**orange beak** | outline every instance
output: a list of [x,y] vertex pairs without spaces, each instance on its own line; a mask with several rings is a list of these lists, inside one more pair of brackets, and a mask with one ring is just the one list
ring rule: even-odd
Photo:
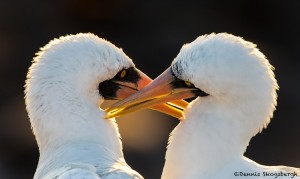
[[[109,108],[105,110],[107,111],[114,111],[118,105],[124,103],[121,101],[123,101],[129,98],[133,95],[139,92],[136,91],[142,89],[146,86],[153,81],[152,79],[142,72],[138,70],[137,70],[139,74],[140,78],[135,84],[128,82],[121,82],[119,81],[117,82],[120,88],[117,92],[116,96],[120,99],[126,98],[125,99],[114,104]],[[159,103],[152,105],[145,107],[148,108],[167,114],[176,118],[181,118],[183,114],[183,109],[187,107],[189,103],[183,100],[172,100],[171,102],[165,103]],[[139,109],[137,108],[133,108],[136,110],[128,110],[124,111],[121,113],[117,112],[117,113],[112,112],[108,112],[105,118],[107,119],[109,118],[121,116],[131,112],[137,111]],[[139,108],[142,109],[144,108]]]
[[[188,103],[180,99],[192,98],[198,95],[199,89],[192,87],[176,87],[176,77],[172,73],[171,68],[169,68],[164,72],[151,83],[144,88],[130,96],[116,103],[106,110],[107,114],[106,117],[108,118],[122,115],[136,111],[145,108],[151,108],[162,105],[168,106],[173,106],[172,109],[176,108],[178,114],[177,117],[182,118],[183,110],[187,107]],[[175,115],[172,116],[176,117]]]

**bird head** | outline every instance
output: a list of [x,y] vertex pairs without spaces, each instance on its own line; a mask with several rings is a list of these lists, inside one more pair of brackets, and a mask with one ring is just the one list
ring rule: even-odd
[[[66,109],[72,106],[77,106],[85,101],[85,105],[93,105],[98,108],[105,99],[112,99],[119,100],[131,95],[145,86],[152,81],[150,78],[138,69],[137,69],[132,61],[122,50],[111,43],[90,33],[82,33],[75,35],[70,35],[55,39],[42,48],[33,61],[28,73],[25,88],[27,108],[31,116],[31,111],[35,111],[34,114],[46,111],[43,108],[47,106],[47,113],[50,109],[55,113],[53,108],[57,108]],[[155,107],[156,110],[170,114],[174,111],[171,106],[162,104]],[[179,115],[177,108],[174,112]],[[53,106],[48,104],[53,102]]]

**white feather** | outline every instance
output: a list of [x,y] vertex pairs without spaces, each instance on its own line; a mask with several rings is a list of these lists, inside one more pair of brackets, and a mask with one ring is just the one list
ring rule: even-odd
[[[258,50],[254,44],[229,34],[223,33],[201,36],[189,44],[184,45],[172,64],[172,68],[175,74],[181,79],[190,81],[197,87],[209,94],[207,97],[199,97],[189,104],[182,121],[173,131],[170,137],[168,149],[166,155],[166,161],[162,176],[163,179],[197,179],[201,178],[210,179],[217,179],[246,178],[244,177],[234,176],[234,172],[281,172],[295,171],[300,175],[299,169],[283,167],[268,167],[260,165],[243,156],[245,150],[251,138],[264,128],[269,123],[275,109],[276,103],[278,86],[273,73],[272,68],[265,56]],[[257,176],[253,178],[266,178],[262,176]]]
[[[26,107],[29,115],[33,131],[35,135],[40,151],[40,157],[38,166],[34,178],[98,178],[110,178],[107,176],[119,170],[123,172],[119,176],[128,176],[122,178],[142,178],[138,173],[133,170],[126,164],[122,151],[122,145],[117,126],[114,119],[108,120],[104,120],[104,111],[98,108],[99,104],[103,102],[103,98],[99,95],[98,88],[99,83],[105,80],[110,79],[119,71],[123,68],[134,66],[132,60],[124,54],[122,50],[116,47],[111,43],[92,34],[78,34],[63,37],[54,40],[41,49],[35,58],[27,76],[25,94]],[[119,165],[119,169],[114,167]]]

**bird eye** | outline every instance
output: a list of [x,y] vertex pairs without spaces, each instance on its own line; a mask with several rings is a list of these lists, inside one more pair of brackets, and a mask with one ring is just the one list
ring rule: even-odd
[[191,87],[192,85],[192,83],[188,81],[184,81],[187,86]]
[[127,72],[127,70],[125,69],[121,71],[120,76],[122,78],[124,78],[126,76]]

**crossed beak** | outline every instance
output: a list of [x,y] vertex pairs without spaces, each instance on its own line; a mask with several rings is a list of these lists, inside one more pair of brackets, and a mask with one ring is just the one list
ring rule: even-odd
[[[116,95],[117,99],[123,99],[131,95],[136,93],[139,89],[140,90],[153,81],[152,79],[142,72],[140,70],[136,69],[140,79],[135,83],[130,82],[118,81],[110,81],[119,87],[117,88],[120,88],[116,91]],[[183,100],[176,100],[169,103],[164,103],[148,106],[147,108],[161,112],[167,114],[176,118],[180,118],[183,114],[182,109],[186,107],[189,103]],[[126,110],[126,112],[124,111],[121,113],[107,113],[106,117],[104,118],[108,119],[109,118],[121,116],[131,112],[134,112],[130,110]],[[114,105],[107,109],[105,110],[110,110]]]
[[180,86],[175,83],[179,80],[172,74],[171,68],[169,68],[159,76],[151,83],[139,91],[128,97],[114,104],[106,110],[107,113],[105,118],[109,118],[124,115],[128,113],[134,112],[145,108],[149,108],[163,112],[177,118],[181,118],[183,115],[183,110],[188,106],[187,102],[181,99],[191,98],[196,96],[198,88],[190,87]]

